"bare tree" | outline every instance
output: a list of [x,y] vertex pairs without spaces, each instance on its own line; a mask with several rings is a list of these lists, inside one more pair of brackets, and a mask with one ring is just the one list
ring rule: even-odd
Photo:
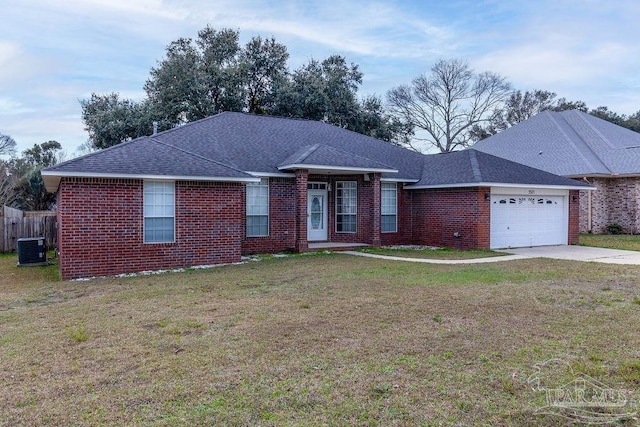
[[[511,93],[511,85],[500,75],[490,72],[475,73],[465,61],[454,59],[450,60],[441,60],[434,65],[430,75],[422,75],[414,79],[411,85],[403,85],[388,91],[387,98],[392,113],[403,122],[418,129],[413,140],[425,142],[443,152],[448,152],[469,146],[472,142],[470,131],[476,125],[488,121],[494,111],[501,106]],[[412,142],[408,146],[419,151],[416,143]]]
[[15,154],[15,150],[16,144],[15,140],[9,136],[0,133],[0,156],[3,155],[10,155]]
[[18,184],[18,178],[8,163],[4,161],[0,161],[0,210],[5,205],[11,205],[16,197],[16,188]]

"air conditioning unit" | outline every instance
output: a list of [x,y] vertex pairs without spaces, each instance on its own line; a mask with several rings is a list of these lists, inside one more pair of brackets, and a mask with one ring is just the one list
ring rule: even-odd
[[44,238],[40,237],[34,238],[21,238],[17,240],[18,258],[18,266],[33,265],[42,265],[46,264],[46,252],[44,242]]

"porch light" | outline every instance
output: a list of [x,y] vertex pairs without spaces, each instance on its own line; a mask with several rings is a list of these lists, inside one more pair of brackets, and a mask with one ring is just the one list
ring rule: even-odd
[[485,193],[484,196],[485,201],[489,201],[490,199],[490,193]]

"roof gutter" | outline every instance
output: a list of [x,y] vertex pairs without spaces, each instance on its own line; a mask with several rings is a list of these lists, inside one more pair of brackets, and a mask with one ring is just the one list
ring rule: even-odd
[[430,189],[453,188],[476,187],[493,187],[516,188],[537,188],[550,189],[573,190],[581,190],[592,191],[597,189],[590,185],[551,185],[525,184],[503,183],[481,182],[473,182],[471,183],[439,184],[429,185],[409,185],[404,187],[405,189],[410,190]]
[[246,177],[202,176],[161,175],[139,174],[94,173],[86,172],[72,172],[50,171],[43,171],[41,172],[46,189],[50,192],[56,192],[62,178],[68,177],[79,178],[96,178],[119,179],[156,180],[181,181],[225,182],[238,182],[243,183],[260,182],[259,178],[250,176]]

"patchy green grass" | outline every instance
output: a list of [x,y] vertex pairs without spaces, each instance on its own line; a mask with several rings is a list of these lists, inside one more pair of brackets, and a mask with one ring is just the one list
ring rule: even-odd
[[[535,413],[545,403],[545,393],[533,387],[532,376],[548,387],[569,382],[581,372],[617,390],[637,391],[640,386],[640,315],[639,294],[640,268],[632,266],[568,262],[540,259],[465,266],[419,264],[333,254],[266,259],[241,265],[158,275],[61,283],[51,268],[16,268],[14,257],[0,256],[0,425],[381,425],[566,425],[566,419]],[[563,360],[547,379],[539,365],[554,358]]]
[[463,251],[450,248],[434,248],[426,247],[418,249],[406,248],[382,247],[367,247],[359,250],[362,252],[389,256],[413,258],[435,259],[458,260],[503,256],[508,254],[489,250],[480,249],[476,250],[467,250]]
[[580,245],[587,246],[607,248],[626,250],[640,251],[640,235],[626,235],[622,234],[618,235],[590,234],[581,234],[579,240]]

